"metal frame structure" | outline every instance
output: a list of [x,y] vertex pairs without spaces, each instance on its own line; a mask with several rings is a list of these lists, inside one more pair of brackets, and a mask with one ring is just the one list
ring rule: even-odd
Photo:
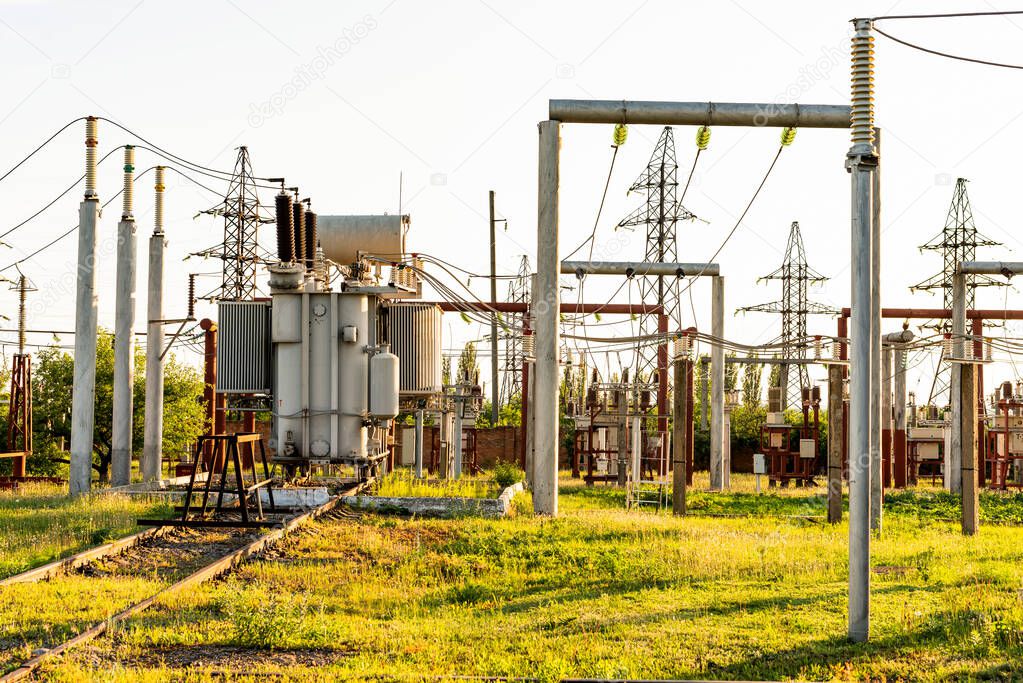
[[[806,358],[806,345],[794,341],[807,339],[807,315],[812,314],[832,315],[838,312],[834,308],[808,300],[808,289],[810,285],[824,282],[828,279],[808,265],[798,221],[793,220],[787,240],[784,259],[780,267],[768,275],[758,278],[758,282],[768,280],[780,280],[782,284],[782,298],[777,301],[739,309],[739,311],[780,313],[782,320],[781,340],[783,344],[782,357],[801,359]],[[802,389],[811,386],[807,366],[803,364],[796,364],[796,373],[790,373],[788,365],[780,365],[781,406],[782,412],[792,403],[801,403]]]
[[[870,519],[871,422],[878,427],[880,377],[880,189],[877,151],[874,144],[873,90],[873,40],[870,19],[856,20],[852,56],[853,89],[852,106],[736,103],[595,101],[551,100],[547,120],[538,124],[537,284],[534,298],[543,304],[535,320],[535,422],[533,430],[535,457],[533,496],[535,513],[556,516],[558,512],[558,387],[560,290],[558,280],[560,259],[559,246],[560,125],[564,123],[757,126],[852,129],[852,144],[845,162],[851,176],[852,289],[855,314],[853,318],[853,378],[850,403],[850,511],[849,638],[864,642],[869,635]],[[722,420],[712,420],[712,444],[722,447]],[[714,415],[723,417],[723,396],[715,396]],[[723,361],[714,368],[716,379],[723,380]],[[871,412],[872,397],[877,411]]]
[[224,238],[219,254],[211,254],[223,259],[222,282],[219,299],[230,301],[246,301],[254,299],[257,293],[256,282],[257,265],[260,260],[258,250],[258,226],[263,223],[273,223],[274,219],[261,216],[258,194],[247,146],[240,146],[229,187],[220,205],[203,213],[224,217]]
[[[982,235],[977,231],[966,187],[967,179],[958,177],[943,230],[926,244],[921,246],[921,250],[941,251],[943,259],[943,268],[941,272],[914,286],[910,290],[930,291],[941,288],[943,296],[943,307],[951,309],[953,305],[953,279],[958,263],[975,260],[977,247],[1001,246],[1001,244]],[[934,406],[950,389],[951,366],[943,354],[939,362],[939,367],[933,379],[927,403]],[[988,276],[969,276],[967,280],[966,306],[969,310],[975,307],[975,290],[981,286],[1004,286],[1004,284]],[[937,329],[948,332],[949,322],[936,324]]]
[[[516,396],[521,396],[522,390],[522,377],[521,373],[524,360],[521,335],[513,333],[505,336],[505,353],[500,404],[505,405]],[[524,306],[529,302],[531,276],[528,256],[522,255],[516,277],[509,282],[507,300],[511,303],[520,304]],[[513,328],[522,327],[522,314],[514,313],[509,316],[509,326]]]
[[[631,229],[640,226],[645,226],[645,250],[644,261],[656,263],[674,262],[678,261],[677,236],[677,222],[694,218],[694,214],[685,209],[677,197],[677,166],[673,129],[665,125],[646,167],[629,188],[628,193],[643,191],[646,195],[644,203],[617,224],[616,228]],[[664,275],[640,277],[639,282],[640,301],[656,301],[663,306],[675,328],[681,328],[679,308],[679,283],[677,279],[666,282]],[[658,366],[658,355],[647,346],[640,349],[636,372],[643,374]],[[653,335],[659,331],[657,318],[649,314],[639,316],[640,335]]]

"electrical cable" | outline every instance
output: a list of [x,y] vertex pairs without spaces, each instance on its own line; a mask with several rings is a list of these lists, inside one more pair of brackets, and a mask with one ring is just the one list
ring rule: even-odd
[[[79,223],[38,249],[18,260],[0,269],[0,273],[4,272],[21,264],[49,248],[68,236],[78,229],[80,224]],[[102,204],[102,208],[104,208],[120,196],[123,192],[123,188]],[[135,180],[139,179],[157,167],[153,166],[145,170],[135,176]]]
[[[43,213],[66,195],[85,179],[85,173],[76,180],[76,181],[43,207],[30,216],[6,231],[0,234],[0,240],[22,227]],[[110,156],[115,152],[124,148],[124,146],[119,146],[113,148],[97,161],[97,167]]]
[[925,47],[896,37],[875,26],[873,30],[877,33],[899,44],[930,54],[955,60],[1003,68],[1019,70],[1023,70],[1023,65],[1010,64],[957,55]]
[[62,133],[74,124],[80,121],[86,120],[87,117],[79,117],[67,123],[48,138],[25,157],[0,177],[0,182],[5,179],[47,145]]
[[781,145],[779,148],[759,185],[735,224],[698,274],[690,278],[683,290],[679,292],[679,296],[690,288],[695,280],[705,272],[707,266],[717,257],[740,226],[769,178],[785,146]]
[[[223,175],[229,178],[234,176],[234,172],[222,171],[201,165],[178,156],[158,146],[122,124],[118,122],[108,118],[100,116],[96,119],[108,122],[128,134],[134,137],[155,149],[148,150],[150,151],[157,151],[170,157],[179,162],[211,173],[215,173]],[[252,175],[253,179],[271,182],[274,180],[267,177],[260,177]],[[271,189],[279,189],[279,186],[273,185]]]
[[969,18],[993,16],[1019,15],[1023,14],[1023,10],[996,10],[992,11],[964,12],[906,15],[888,15],[869,18],[871,22],[887,20],[923,19],[946,18]]

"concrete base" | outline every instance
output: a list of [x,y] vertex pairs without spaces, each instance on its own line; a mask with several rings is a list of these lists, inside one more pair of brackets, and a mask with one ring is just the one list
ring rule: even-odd
[[430,497],[390,497],[368,496],[346,496],[342,498],[342,503],[351,507],[365,510],[392,511],[413,516],[428,517],[454,517],[466,515],[496,518],[507,516],[513,497],[523,491],[524,487],[521,482],[505,488],[498,498]]

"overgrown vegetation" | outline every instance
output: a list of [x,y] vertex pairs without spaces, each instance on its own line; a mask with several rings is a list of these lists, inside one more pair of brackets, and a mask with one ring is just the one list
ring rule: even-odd
[[374,495],[386,497],[454,497],[479,498],[496,497],[500,492],[491,477],[485,474],[477,476],[465,475],[458,480],[444,479],[416,479],[411,469],[403,468],[389,473],[376,483]]
[[9,576],[73,553],[126,535],[136,530],[135,520],[140,517],[164,516],[170,514],[171,507],[162,501],[107,494],[69,498],[64,487],[45,484],[25,484],[18,492],[0,492],[0,573],[0,577]]
[[[213,652],[243,647],[266,651],[265,670],[282,672],[291,680],[364,680],[443,676],[617,677],[842,680],[959,680],[970,677],[1013,679],[1023,676],[1023,605],[1018,597],[1023,571],[1017,560],[1023,527],[988,527],[976,538],[962,538],[957,524],[933,520],[948,510],[930,507],[931,493],[892,497],[884,535],[873,543],[873,630],[870,644],[853,646],[845,637],[847,526],[760,515],[819,505],[821,489],[781,489],[759,497],[751,495],[752,478],[736,477],[737,494],[708,494],[701,473],[690,500],[748,513],[737,519],[625,512],[620,491],[562,480],[561,517],[555,521],[524,514],[508,519],[409,520],[373,515],[321,522],[295,537],[270,559],[244,566],[227,580],[173,600],[102,644],[104,661],[128,663],[141,652],[203,647]],[[277,665],[281,647],[336,653],[323,666]],[[76,654],[52,673],[69,676],[87,669],[97,652]],[[122,675],[169,681],[181,671],[127,667]],[[238,606],[281,601],[245,617]],[[984,505],[1018,506],[1015,496],[983,501]]]

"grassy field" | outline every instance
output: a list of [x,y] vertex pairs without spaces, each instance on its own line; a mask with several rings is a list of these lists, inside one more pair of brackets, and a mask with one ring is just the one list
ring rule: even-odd
[[0,492],[0,578],[5,577],[108,541],[127,535],[137,530],[135,520],[140,517],[166,516],[171,508],[162,501],[119,495],[105,495],[101,494],[70,499],[64,487],[48,484],[26,484],[18,492]]
[[[554,521],[523,514],[507,519],[408,520],[375,514],[319,521],[262,560],[243,566],[228,579],[170,601],[140,616],[114,636],[55,665],[47,674],[57,680],[76,680],[101,666],[111,680],[172,680],[281,673],[294,680],[414,680],[448,676],[602,677],[893,680],[1015,679],[1023,677],[1023,529],[1007,524],[986,527],[977,538],[962,538],[957,524],[940,519],[955,513],[951,501],[934,490],[896,496],[888,511],[884,535],[873,543],[872,642],[855,646],[845,640],[847,525],[832,527],[815,518],[825,510],[820,489],[784,489],[756,498],[749,479],[736,477],[734,494],[692,493],[693,516],[679,521],[664,513],[624,512],[622,493],[562,480],[562,516]],[[1013,497],[984,496],[986,512],[1011,523],[1021,503]]]
[[489,475],[473,476],[465,476],[457,480],[416,480],[409,469],[405,468],[397,470],[388,474],[375,484],[372,495],[391,497],[456,497],[475,498],[496,497],[500,492],[500,488]]

